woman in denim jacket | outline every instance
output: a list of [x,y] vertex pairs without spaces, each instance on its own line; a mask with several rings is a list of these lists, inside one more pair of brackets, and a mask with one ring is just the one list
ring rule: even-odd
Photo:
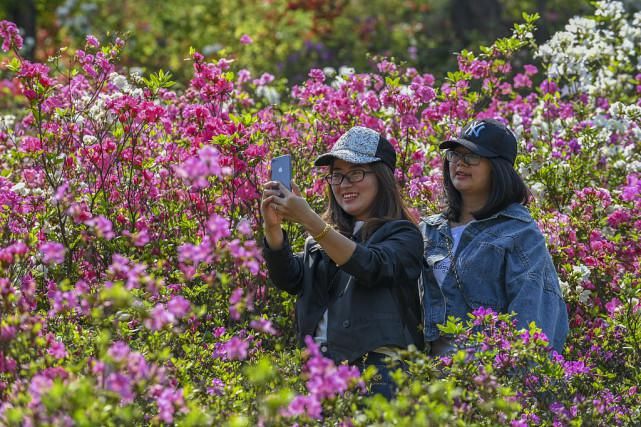
[[450,315],[465,320],[468,313],[481,306],[502,313],[516,313],[517,328],[527,328],[532,320],[545,333],[551,346],[558,352],[562,352],[568,329],[567,309],[561,295],[557,274],[543,236],[526,207],[530,191],[513,167],[517,152],[517,142],[513,133],[499,121],[491,119],[470,122],[463,130],[460,137],[443,142],[439,147],[446,150],[443,165],[443,178],[448,207],[444,213],[428,217],[419,224],[424,240],[423,296],[425,341],[430,355],[443,355],[454,349],[450,339],[440,335],[437,325],[444,324]]
[[[414,345],[422,349],[421,310],[417,281],[421,273],[423,245],[421,234],[404,205],[394,175],[396,156],[393,146],[376,131],[358,126],[351,129],[338,140],[330,152],[322,155],[314,162],[318,166],[328,165],[331,171],[327,176],[329,205],[325,215],[320,216],[311,209],[294,184],[292,193],[279,182],[266,182],[261,207],[265,237],[263,253],[271,279],[275,286],[296,296],[296,318],[298,341],[302,345],[306,336],[312,336],[324,354],[337,362],[346,361],[361,368],[370,365],[376,366],[379,376],[374,379],[371,391],[390,398],[395,390],[385,362],[386,357],[398,359],[398,350]],[[281,227],[283,219],[300,224],[310,233],[302,253],[293,253],[286,234]]]

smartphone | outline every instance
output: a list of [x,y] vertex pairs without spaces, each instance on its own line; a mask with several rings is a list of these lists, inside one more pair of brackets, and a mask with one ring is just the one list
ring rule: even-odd
[[291,181],[292,177],[291,168],[291,155],[284,155],[272,159],[271,164],[271,179],[274,181],[278,181],[284,185],[291,192]]

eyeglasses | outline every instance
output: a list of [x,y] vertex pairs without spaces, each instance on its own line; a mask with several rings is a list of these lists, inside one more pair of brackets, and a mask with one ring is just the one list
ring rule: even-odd
[[473,153],[461,153],[451,150],[446,150],[446,159],[450,162],[455,163],[459,160],[463,160],[463,162],[469,165],[478,165],[481,160],[481,156],[477,154]]
[[346,177],[349,183],[355,183],[360,182],[364,180],[366,174],[373,173],[372,171],[367,171],[358,169],[350,171],[346,174],[343,174],[336,172],[327,175],[323,178],[331,185],[340,185]]

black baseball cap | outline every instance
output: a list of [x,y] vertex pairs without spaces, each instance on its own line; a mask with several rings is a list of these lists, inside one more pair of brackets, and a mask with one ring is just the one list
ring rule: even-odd
[[330,151],[319,156],[314,162],[315,166],[319,166],[330,165],[335,158],[356,164],[363,164],[372,163],[380,161],[394,171],[396,162],[396,153],[391,143],[376,131],[372,129],[360,126],[354,126],[341,136],[336,142]]
[[498,120],[492,119],[482,119],[469,122],[463,129],[459,137],[444,141],[440,144],[439,148],[443,149],[452,148],[460,145],[481,156],[489,158],[502,158],[508,161],[513,165],[517,155],[517,141],[513,132]]

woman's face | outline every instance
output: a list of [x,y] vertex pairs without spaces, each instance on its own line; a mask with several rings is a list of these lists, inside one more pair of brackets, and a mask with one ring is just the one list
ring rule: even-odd
[[[341,184],[332,184],[331,189],[336,200],[340,207],[348,214],[359,220],[365,220],[370,217],[378,192],[378,180],[368,165],[362,165],[350,163],[336,158],[332,164],[331,173],[336,176],[343,176]],[[349,177],[353,181],[362,177],[362,180],[357,182],[350,182]]]
[[489,196],[491,189],[491,163],[486,157],[480,157],[480,162],[475,165],[467,164],[463,158],[466,154],[470,154],[472,151],[460,146],[453,149],[459,155],[457,159],[449,161],[449,170],[450,178],[454,187],[460,192],[463,197],[469,196],[477,198],[485,198]]

